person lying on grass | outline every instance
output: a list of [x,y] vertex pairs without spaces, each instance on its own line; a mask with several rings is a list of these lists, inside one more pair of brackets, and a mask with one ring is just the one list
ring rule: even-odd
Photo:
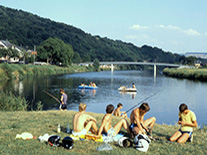
[[131,133],[134,133],[130,135],[133,136],[130,138],[132,138],[138,134],[146,134],[146,131],[150,139],[151,137],[152,139],[152,128],[153,128],[156,121],[156,118],[154,117],[149,118],[144,121],[144,116],[150,109],[149,105],[147,104],[149,103],[142,103],[142,105],[140,107],[135,109],[131,112],[130,119],[131,124],[129,128],[130,128]]
[[193,139],[193,127],[197,127],[197,124],[196,117],[195,113],[188,109],[187,105],[183,103],[179,107],[179,119],[177,123],[177,124],[181,125],[180,130],[176,132],[170,137],[170,141],[173,142],[177,140],[178,143],[185,143],[188,139],[191,143]]
[[116,136],[118,134],[122,127],[129,133],[130,133],[129,129],[129,125],[126,119],[124,118],[123,118],[118,122],[116,123],[114,127],[113,128],[111,122],[112,118],[112,115],[114,110],[114,106],[111,104],[109,104],[106,108],[106,113],[103,118],[102,121],[102,123],[100,127],[98,132],[98,136],[101,136],[102,132],[103,133],[107,134],[107,136]]
[[74,115],[73,120],[73,130],[72,134],[75,136],[85,135],[89,132],[87,131],[91,131],[91,133],[96,134],[97,134],[98,129],[96,123],[96,119],[93,117],[87,114],[85,114],[86,106],[86,104],[84,103],[80,103],[79,108],[79,112]]
[[114,112],[114,116],[122,117],[127,118],[127,116],[126,112],[121,112],[120,110],[122,109],[123,105],[120,103],[118,103],[117,107]]

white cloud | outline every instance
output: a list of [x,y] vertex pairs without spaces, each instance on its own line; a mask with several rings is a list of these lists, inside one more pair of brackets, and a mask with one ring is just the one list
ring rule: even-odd
[[127,39],[137,39],[138,37],[134,35],[129,35],[124,37]]
[[[171,25],[166,25],[168,26],[162,25],[158,25],[154,26],[162,29],[171,30],[172,30],[176,31],[180,33],[183,33],[189,36],[201,36],[201,35],[198,31],[191,29],[185,30],[177,26]],[[207,36],[207,33],[206,34]]]
[[129,28],[135,30],[139,30],[148,29],[150,27],[137,25],[133,25]]
[[183,30],[184,33],[190,36],[200,36],[201,34],[195,30],[191,29],[187,29],[189,30]]
[[206,31],[205,36],[207,36],[207,32]]
[[164,26],[166,25],[155,25],[155,27],[162,28],[162,29],[166,29],[177,30],[181,30],[181,28],[177,26],[170,25]]

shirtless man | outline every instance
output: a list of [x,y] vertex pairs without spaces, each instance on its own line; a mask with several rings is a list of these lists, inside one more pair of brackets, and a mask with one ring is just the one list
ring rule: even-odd
[[102,136],[101,135],[102,132],[107,133],[107,136],[114,136],[118,134],[122,127],[124,127],[124,129],[130,133],[129,129],[129,125],[126,119],[122,118],[113,128],[111,124],[113,109],[114,111],[114,106],[110,104],[106,107],[106,113],[103,118],[102,121],[102,123],[100,127],[98,132],[98,136]]
[[114,112],[114,116],[122,117],[127,118],[127,116],[126,112],[122,112],[119,110],[121,110],[123,106],[120,102],[117,106],[117,107]]
[[97,134],[98,129],[96,125],[96,119],[93,117],[87,114],[85,114],[86,106],[86,104],[84,103],[80,103],[79,108],[79,112],[74,115],[73,122],[73,130],[72,134],[75,136],[78,136],[87,134],[89,130],[94,134]]
[[[152,138],[152,134],[151,136],[153,126],[154,126],[156,119],[155,117],[152,117],[144,121],[144,116],[150,109],[149,105],[147,104],[149,103],[142,103],[142,105],[140,107],[133,110],[130,116],[130,122],[131,124],[129,128],[130,128],[130,130],[134,135],[134,136],[138,134],[147,134],[144,132],[148,132],[146,133],[148,134],[150,138]],[[148,127],[150,128],[147,128]]]

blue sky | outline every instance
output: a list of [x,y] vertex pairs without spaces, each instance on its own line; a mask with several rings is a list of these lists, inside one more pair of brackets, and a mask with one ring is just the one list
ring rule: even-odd
[[94,35],[98,35],[102,37],[106,37],[115,40],[120,40],[132,43],[139,47],[146,45],[160,48],[166,51],[175,53],[196,52],[207,52],[207,0],[151,0],[52,0],[0,0],[0,5],[29,12],[52,20],[74,26],[81,29],[87,33]]

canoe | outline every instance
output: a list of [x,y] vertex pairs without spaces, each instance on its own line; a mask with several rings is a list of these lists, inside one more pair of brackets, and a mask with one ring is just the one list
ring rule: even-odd
[[80,86],[77,88],[82,89],[97,89],[99,87],[86,86]]
[[118,88],[119,91],[128,92],[137,92],[137,89],[135,88]]

